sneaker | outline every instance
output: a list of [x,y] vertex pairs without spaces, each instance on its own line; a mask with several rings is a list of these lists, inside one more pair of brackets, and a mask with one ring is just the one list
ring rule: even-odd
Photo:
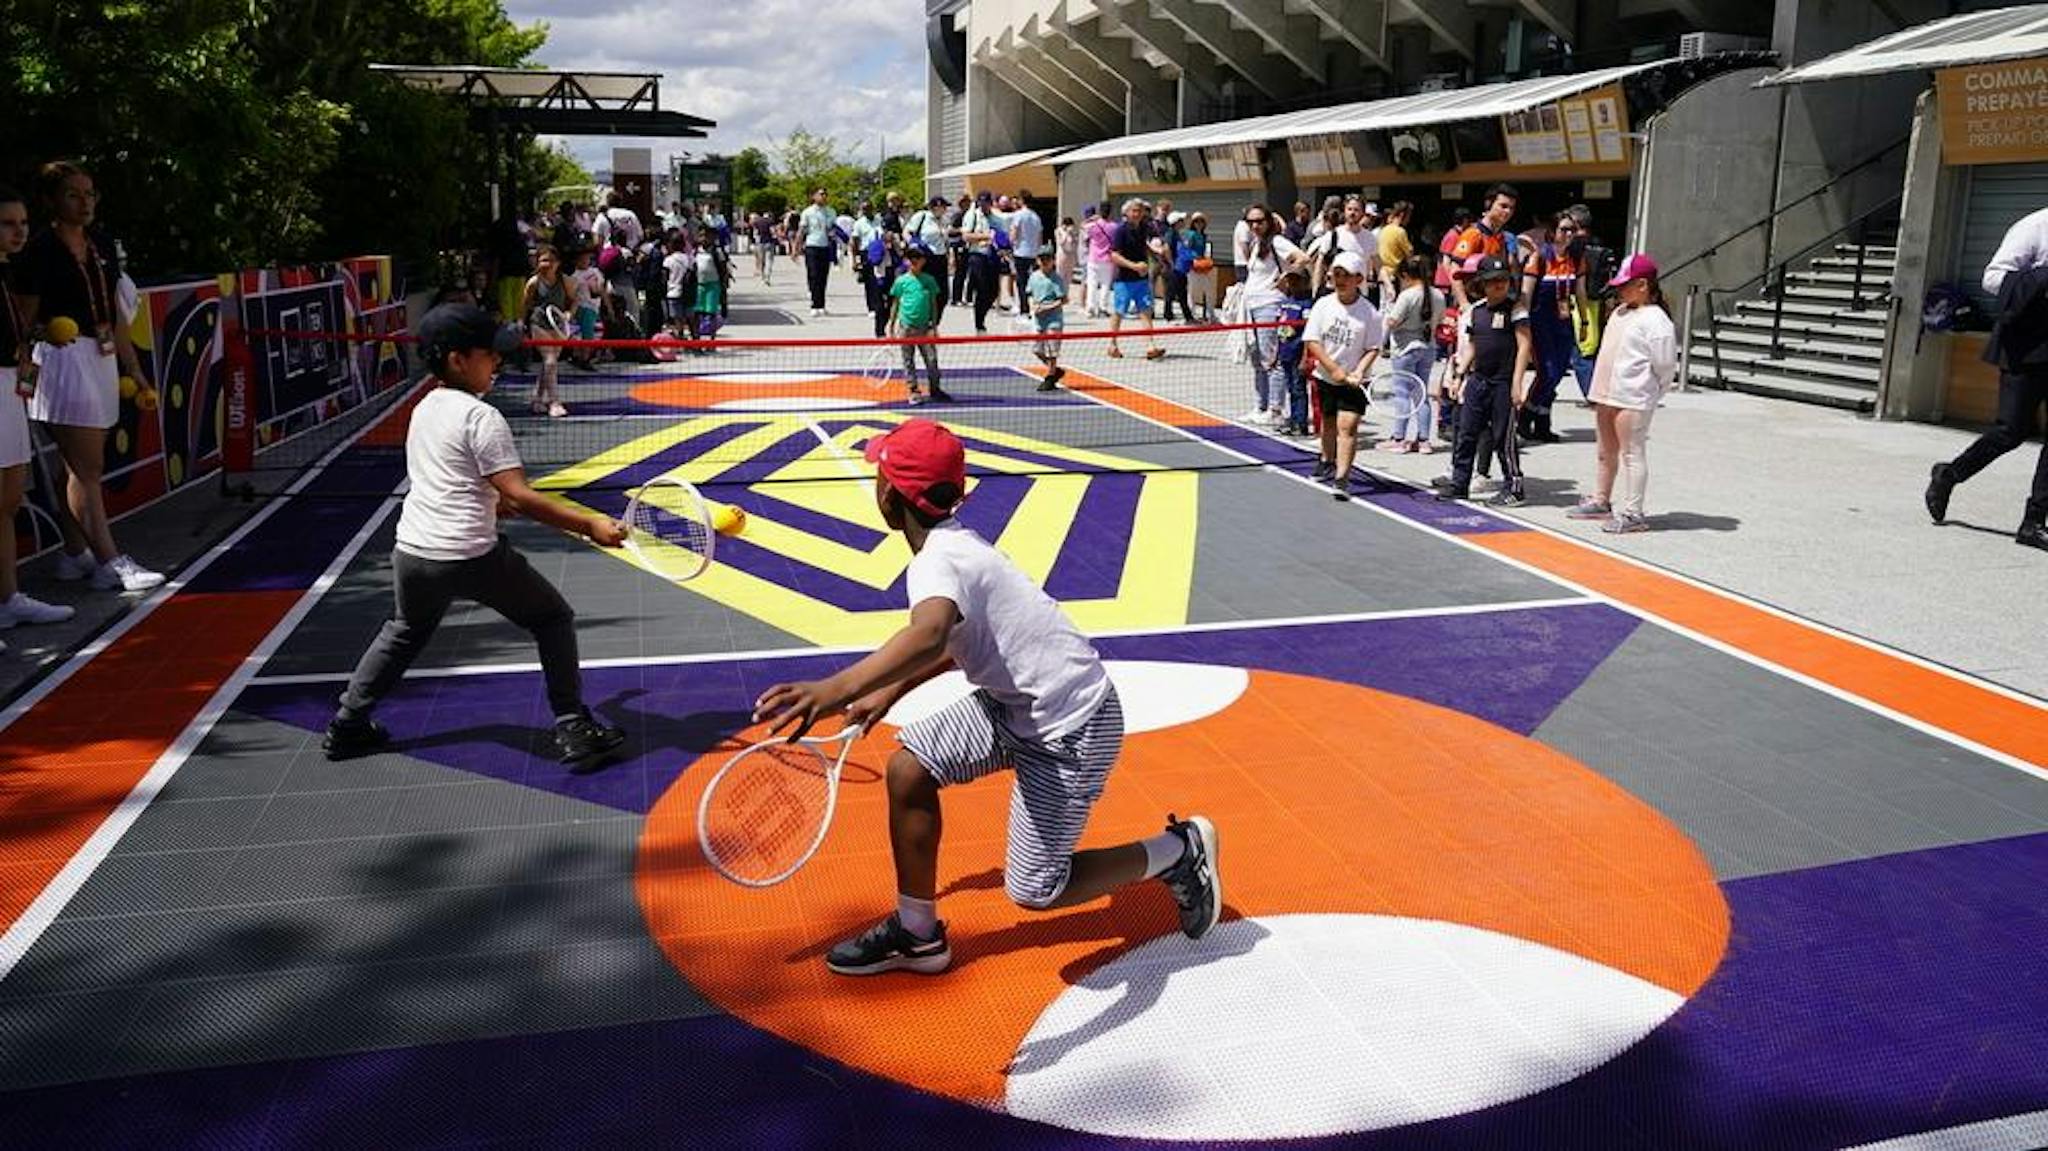
[[89,552],[73,554],[67,552],[60,555],[55,566],[55,578],[60,581],[71,582],[83,579],[95,575],[100,566]]
[[1434,454],[1435,447],[1426,439],[1411,442],[1410,452],[1414,454],[1427,455]]
[[1351,499],[1350,480],[1348,476],[1342,476],[1334,479],[1332,483],[1332,494],[1334,499],[1340,502],[1347,502]]
[[1650,526],[1645,518],[1639,515],[1616,515],[1601,525],[1601,531],[1610,534],[1632,534],[1650,531]]
[[1256,425],[1265,422],[1267,418],[1266,413],[1263,409],[1255,409],[1240,417],[1238,422],[1250,425]]
[[165,581],[163,574],[145,569],[130,557],[124,554],[119,555],[98,568],[92,575],[92,587],[98,590],[119,590],[125,593],[148,591],[162,585]]
[[1319,459],[1311,475],[1311,479],[1315,482],[1320,483],[1329,481],[1334,477],[1335,471],[1334,462],[1326,459]]
[[19,624],[45,624],[62,622],[71,618],[76,613],[73,607],[46,603],[18,591],[10,599],[0,602],[0,629],[9,628]]
[[337,761],[352,759],[373,753],[387,746],[391,738],[387,729],[369,717],[351,717],[338,715],[330,721],[321,743],[328,760]]
[[930,399],[940,403],[955,403],[955,398],[941,387],[934,385],[929,388]]
[[2020,545],[2048,551],[2048,526],[2041,523],[2022,523],[2015,535],[2015,542]]
[[1499,484],[1493,478],[1482,474],[1474,479],[1473,490],[1483,492],[1490,492],[1499,489]]
[[1523,492],[1510,487],[1502,489],[1487,501],[1490,506],[1510,508],[1519,508],[1527,505],[1527,498]]
[[554,734],[559,761],[574,771],[588,770],[600,764],[606,756],[625,742],[624,730],[599,722],[587,712],[558,722]]
[[529,411],[531,415],[540,416],[548,414],[548,405],[540,400],[533,400],[529,406]]
[[1925,505],[1934,523],[1938,525],[1944,523],[1951,496],[1956,483],[1950,466],[1947,462],[1933,465],[1930,482],[1924,496]]
[[1145,358],[1149,360],[1157,360],[1163,358],[1166,354],[1166,350],[1162,347],[1155,346],[1148,348],[1144,354]]
[[1605,520],[1613,517],[1610,502],[1589,498],[1581,500],[1572,508],[1566,512],[1566,518],[1576,520]]
[[1437,490],[1453,490],[1456,486],[1453,475],[1443,474],[1430,479],[1430,486]]
[[874,975],[896,970],[904,970],[927,975],[939,974],[949,967],[951,958],[943,921],[937,924],[934,938],[921,941],[902,926],[897,915],[892,914],[857,936],[835,946],[826,956],[826,967],[836,974],[857,976]]
[[546,414],[551,418],[559,419],[568,416],[569,413],[567,407],[559,402],[554,402],[548,406]]
[[1124,358],[1124,353],[1117,347],[1113,345],[1107,349],[1105,354],[1110,358]]
[[1437,489],[1435,495],[1436,500],[1448,503],[1468,500],[1472,497],[1470,491],[1446,486]]
[[1044,378],[1037,389],[1042,392],[1050,392],[1058,390],[1060,382],[1066,373],[1065,368],[1055,367]]
[[1181,837],[1186,846],[1182,858],[1159,877],[1171,893],[1178,906],[1182,931],[1190,940],[1199,940],[1212,929],[1220,917],[1223,905],[1219,866],[1218,834],[1210,820],[1198,815],[1184,822],[1170,815],[1167,830]]

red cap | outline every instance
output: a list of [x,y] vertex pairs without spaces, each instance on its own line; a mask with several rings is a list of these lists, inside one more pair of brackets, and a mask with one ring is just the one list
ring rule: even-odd
[[1648,278],[1654,279],[1660,275],[1658,265],[1648,254],[1636,253],[1628,256],[1623,262],[1610,282],[1608,287],[1619,288],[1634,280]]
[[866,461],[877,465],[884,479],[914,505],[929,515],[942,517],[951,514],[952,506],[941,506],[927,499],[925,493],[936,484],[951,483],[956,491],[964,495],[966,474],[963,444],[952,432],[933,421],[913,417],[887,434],[870,439],[865,446]]

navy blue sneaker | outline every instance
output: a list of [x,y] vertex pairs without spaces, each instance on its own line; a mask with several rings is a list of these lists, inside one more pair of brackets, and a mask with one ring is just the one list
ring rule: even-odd
[[388,730],[371,718],[338,715],[330,721],[323,738],[322,746],[327,758],[332,761],[348,760],[371,754],[388,746],[391,738]]
[[935,937],[926,941],[919,939],[902,926],[897,915],[892,914],[859,935],[834,947],[825,958],[828,969],[837,974],[861,976],[901,970],[930,975],[940,974],[949,967],[951,958],[943,921],[937,924]]
[[1220,917],[1223,904],[1218,859],[1219,838],[1214,826],[1207,818],[1197,815],[1183,822],[1170,814],[1168,830],[1181,837],[1186,846],[1182,858],[1160,876],[1178,905],[1182,931],[1190,940],[1199,940],[1212,929]]

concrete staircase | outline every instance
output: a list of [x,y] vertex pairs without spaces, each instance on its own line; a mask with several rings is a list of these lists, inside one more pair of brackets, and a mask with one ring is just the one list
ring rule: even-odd
[[[1774,311],[1780,306],[1766,294],[1736,302],[1734,311],[1718,319],[1718,333],[1701,317],[1693,327],[1690,377],[1691,383],[1865,412],[1874,410],[1883,353],[1886,321],[1897,251],[1894,245],[1843,245],[1788,276],[1776,349],[1772,337]],[[1861,283],[1857,278],[1859,254],[1862,261]]]

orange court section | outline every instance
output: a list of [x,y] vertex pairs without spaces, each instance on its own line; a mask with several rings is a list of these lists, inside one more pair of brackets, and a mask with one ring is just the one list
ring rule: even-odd
[[[1314,678],[1253,670],[1246,693],[1220,712],[1194,722],[1131,736],[1081,843],[1085,849],[1157,834],[1168,812],[1207,814],[1219,826],[1227,918],[1307,913],[1377,914],[1449,921],[1545,944],[1689,997],[1717,967],[1728,940],[1728,911],[1704,857],[1683,833],[1621,788],[1563,754],[1485,721],[1397,695]],[[739,888],[710,870],[697,845],[693,814],[701,790],[717,765],[759,731],[742,732],[689,767],[650,814],[638,857],[637,892],[652,934],[692,985],[732,1014],[831,1058],[924,1089],[990,1107],[1005,1098],[1005,1069],[1040,1014],[1068,987],[1123,953],[1178,930],[1171,899],[1158,884],[1141,884],[1090,904],[1049,913],[1021,910],[1004,896],[1000,876],[1011,782],[1000,777],[945,792],[940,905],[954,952],[954,968],[942,976],[834,977],[822,965],[825,950],[894,908],[882,766],[898,744],[887,728],[868,735],[851,756],[837,817],[819,856],[787,883],[764,891]]]
[[[1109,382],[1070,368],[1059,384],[1066,389],[1143,418],[1181,428],[1216,427],[1229,426],[1228,422],[1179,403],[1161,398],[1148,393]],[[1020,369],[1037,378],[1043,378],[1046,369]],[[1142,356],[1126,353],[1142,362]]]
[[[799,380],[751,380],[742,375],[665,377],[633,387],[629,393],[633,399],[651,405],[673,408],[696,409],[779,400],[818,400],[827,408],[833,400],[857,407],[904,400],[908,393],[902,382],[892,378],[870,379],[833,372],[787,374],[807,377]],[[884,367],[901,367],[892,350],[892,358]]]
[[1470,541],[1760,659],[2036,766],[2048,766],[2048,709],[1992,691],[1966,680],[1783,617],[1726,595],[1626,562],[1589,547],[1536,532],[1505,532],[1467,536]]
[[161,605],[0,733],[0,821],[9,829],[4,862],[0,862],[0,928],[11,926],[197,715],[221,685],[301,597],[301,590],[213,594],[182,592]]

